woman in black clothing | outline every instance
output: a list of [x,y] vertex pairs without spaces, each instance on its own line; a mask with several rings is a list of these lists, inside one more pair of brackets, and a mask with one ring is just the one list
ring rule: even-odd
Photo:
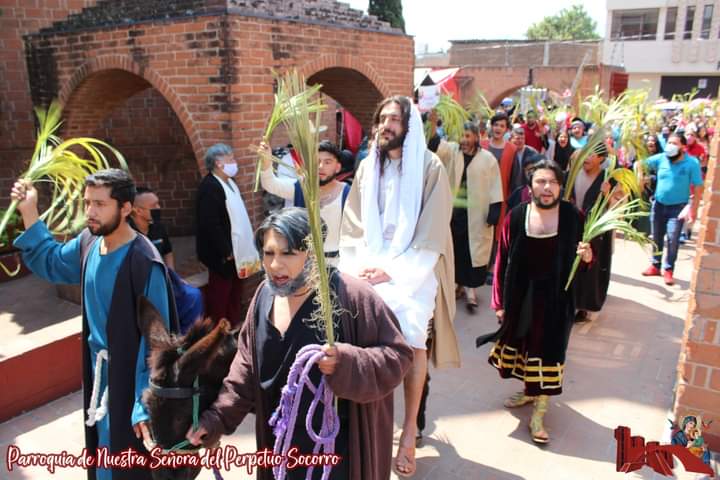
[[564,129],[559,131],[556,137],[556,142],[554,152],[554,160],[561,168],[565,173],[568,169],[570,164],[570,159],[575,150],[570,143],[568,132]]

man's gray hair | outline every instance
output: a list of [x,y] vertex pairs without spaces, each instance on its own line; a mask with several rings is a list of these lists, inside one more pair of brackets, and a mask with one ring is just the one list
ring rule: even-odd
[[208,172],[208,173],[212,172],[215,166],[215,162],[219,159],[217,158],[227,155],[232,155],[233,153],[232,149],[227,145],[222,143],[218,143],[211,146],[207,151],[204,158],[205,166]]

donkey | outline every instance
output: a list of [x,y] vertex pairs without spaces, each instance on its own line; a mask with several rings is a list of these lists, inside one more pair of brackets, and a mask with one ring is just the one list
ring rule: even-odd
[[[143,401],[149,412],[151,429],[156,445],[166,451],[171,450],[181,452],[195,449],[184,441],[186,433],[192,426],[194,414],[198,415],[212,404],[217,397],[223,381],[228,372],[237,349],[237,332],[231,330],[229,322],[223,319],[216,323],[209,318],[197,321],[184,336],[171,335],[166,329],[161,316],[146,297],[140,297],[138,306],[140,323],[150,351],[150,386],[143,394]],[[170,468],[153,470],[153,479],[158,480],[193,480],[200,472],[201,468],[184,467],[175,469]],[[199,398],[199,408],[194,412],[194,395]]]

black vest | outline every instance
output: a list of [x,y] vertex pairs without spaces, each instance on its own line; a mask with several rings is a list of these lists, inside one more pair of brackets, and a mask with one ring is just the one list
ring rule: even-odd
[[[114,286],[106,328],[108,344],[108,382],[109,387],[108,410],[110,417],[110,454],[131,448],[147,454],[141,440],[136,438],[131,425],[131,418],[135,396],[135,369],[142,333],[137,316],[137,298],[143,295],[153,263],[163,266],[166,279],[171,331],[178,332],[178,321],[172,289],[167,270],[158,252],[149,240],[141,234],[137,234],[130,246],[127,254],[120,267]],[[83,350],[83,377],[84,417],[89,406],[93,382],[92,377],[90,352],[87,342],[89,330],[86,312],[84,306],[84,279],[87,260],[91,247],[98,238],[85,229],[80,235],[82,272],[81,276],[83,324],[82,332]],[[114,469],[113,480],[151,479],[151,469],[136,469],[130,470]],[[86,447],[92,456],[97,450],[98,438],[96,428],[85,426]],[[88,479],[95,480],[95,469],[88,469]]]

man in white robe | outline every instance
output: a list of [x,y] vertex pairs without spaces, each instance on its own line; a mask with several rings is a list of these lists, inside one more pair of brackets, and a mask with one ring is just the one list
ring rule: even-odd
[[417,433],[416,419],[427,370],[426,342],[431,328],[433,337],[432,358],[436,366],[459,366],[459,353],[452,323],[455,312],[452,242],[449,226],[452,209],[452,196],[446,172],[438,158],[427,149],[419,113],[407,97],[395,96],[384,100],[377,109],[374,119],[377,135],[367,158],[360,164],[345,209],[341,231],[339,270],[370,282],[396,315],[406,340],[414,349],[414,362],[404,381],[405,417],[394,469],[400,476],[411,476],[415,471],[415,437]]

